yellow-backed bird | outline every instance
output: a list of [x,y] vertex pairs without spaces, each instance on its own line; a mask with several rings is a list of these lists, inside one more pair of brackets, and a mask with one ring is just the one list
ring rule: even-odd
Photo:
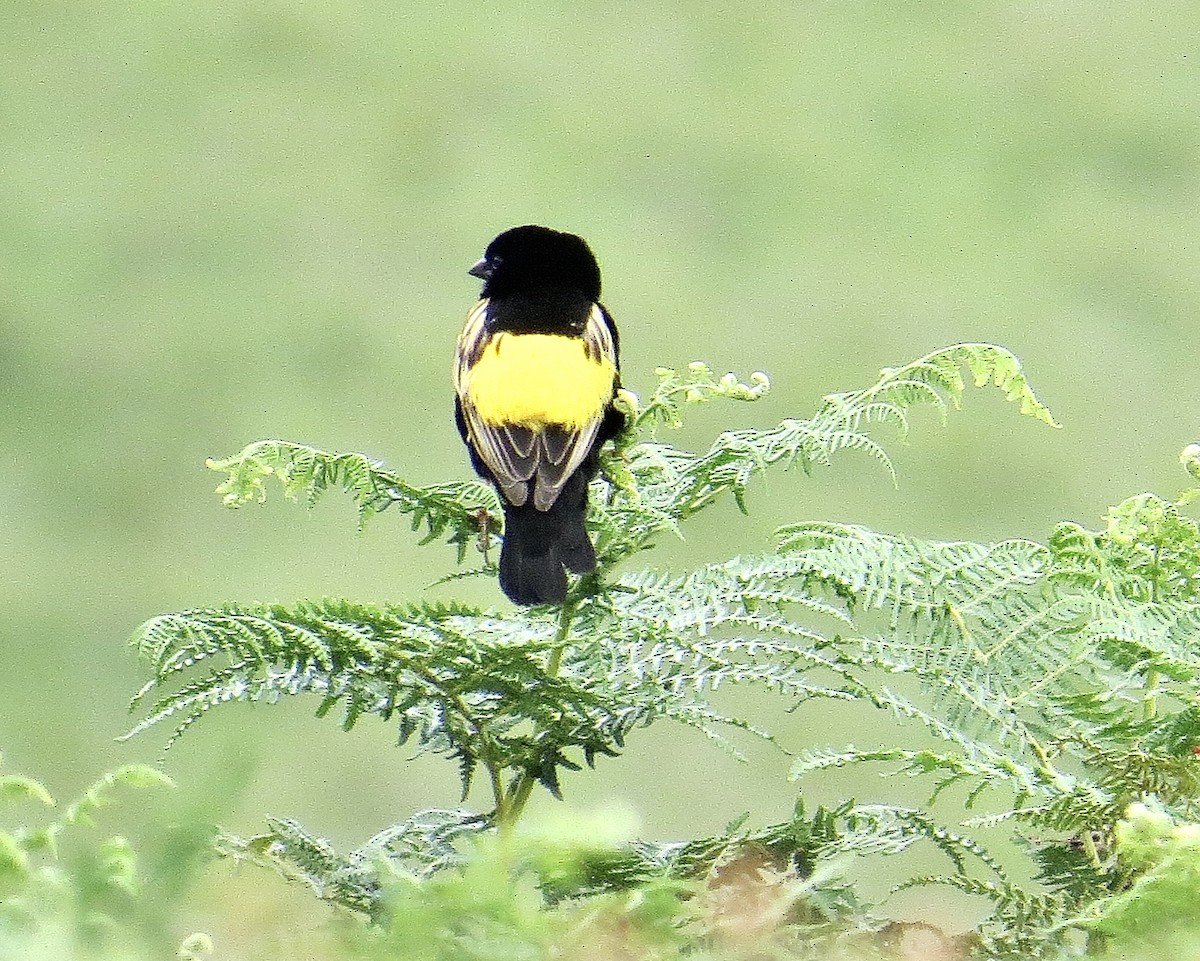
[[477,473],[498,488],[506,519],[499,568],[500,587],[513,602],[524,605],[561,603],[567,595],[567,569],[580,575],[596,568],[596,556],[585,527],[588,482],[597,474],[599,448],[624,427],[624,415],[612,406],[619,383],[619,334],[608,312],[600,303],[601,275],[596,259],[582,237],[528,224],[497,235],[469,273],[484,280],[480,300],[469,313],[458,340],[454,373],[457,424]]

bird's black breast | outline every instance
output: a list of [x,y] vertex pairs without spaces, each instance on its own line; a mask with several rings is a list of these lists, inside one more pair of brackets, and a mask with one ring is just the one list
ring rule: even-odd
[[490,330],[530,334],[555,334],[563,336],[582,336],[593,304],[585,295],[573,290],[551,288],[539,290],[526,294],[512,294],[490,299],[486,324]]

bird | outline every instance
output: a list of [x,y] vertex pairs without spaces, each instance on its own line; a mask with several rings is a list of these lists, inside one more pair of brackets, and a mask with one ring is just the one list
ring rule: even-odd
[[507,229],[494,238],[468,274],[484,281],[479,300],[469,312],[457,341],[453,374],[456,423],[476,473],[495,487],[503,507],[504,527],[499,566],[499,587],[513,603],[524,606],[564,603],[568,592],[567,571],[584,575],[597,567],[596,554],[585,525],[589,483],[598,473],[600,447],[623,430],[626,416],[613,405],[620,383],[618,329],[600,300],[601,272],[595,256],[582,237],[542,226],[526,225]]

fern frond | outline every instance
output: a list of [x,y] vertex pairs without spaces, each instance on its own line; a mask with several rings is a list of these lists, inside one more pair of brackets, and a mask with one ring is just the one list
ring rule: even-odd
[[400,823],[387,828],[347,854],[340,854],[329,840],[311,834],[293,819],[268,818],[269,831],[248,839],[222,832],[216,843],[217,854],[234,860],[248,861],[273,869],[286,879],[307,885],[320,900],[378,918],[385,907],[382,901],[384,885],[389,875],[398,872],[420,879],[463,863],[465,853],[455,845],[490,829],[487,819],[465,810],[425,810]]
[[[794,554],[811,589],[823,590],[854,607],[881,610],[889,617],[890,634],[863,640],[860,652],[846,655],[862,665],[917,675],[938,700],[946,723],[971,729],[987,725],[998,738],[1026,738],[1022,711],[1041,710],[1075,693],[1108,689],[1110,680],[1096,660],[1095,652],[1108,622],[1130,624],[1131,609],[1126,605],[1111,618],[1099,617],[1101,600],[1092,595],[1052,590],[1053,554],[1029,541],[1007,541],[992,545],[932,542],[881,534],[849,525],[797,524],[780,530],[784,548]],[[1148,626],[1138,638],[1146,647],[1154,643]],[[1149,625],[1148,614],[1133,621]]]
[[421,487],[409,484],[393,471],[359,453],[331,453],[304,445],[269,439],[251,444],[234,457],[208,460],[207,466],[228,476],[216,489],[227,506],[235,507],[266,500],[266,479],[277,478],[287,498],[313,504],[328,490],[336,487],[351,495],[358,511],[360,529],[372,516],[392,507],[412,517],[412,530],[423,533],[421,544],[441,538],[456,546],[460,563],[469,545],[481,535],[481,511],[498,530],[502,514],[497,496],[489,486],[477,481],[450,483]]
[[577,613],[580,640],[567,651],[564,663],[574,673],[599,677],[628,704],[640,706],[637,716],[645,722],[660,715],[694,726],[714,737],[713,720],[727,727],[733,720],[713,714],[706,705],[709,695],[725,684],[752,684],[777,692],[796,703],[812,697],[851,700],[861,695],[858,679],[846,671],[836,655],[825,651],[829,640],[791,615],[798,613],[846,624],[845,612],[779,580],[780,568],[772,559],[739,558],[725,564],[710,566],[684,576],[647,573],[626,576],[618,589],[590,600]]
[[[415,736],[420,747],[456,757],[470,769],[479,761],[477,740],[497,736],[530,714],[553,714],[556,707],[528,693],[532,690],[554,690],[560,682],[546,675],[545,664],[553,632],[551,624],[499,623],[462,605],[420,605],[377,607],[340,601],[322,601],[290,607],[271,605],[194,611],[148,622],[132,641],[154,658],[155,686],[165,691],[134,732],[181,713],[186,727],[211,706],[230,701],[273,700],[286,695],[317,695],[322,716],[341,703],[347,728],[366,713],[395,721],[401,742]],[[586,693],[559,691],[567,702],[586,700]],[[192,679],[171,691],[172,679],[188,671]]]
[[1078,908],[1078,899],[1063,893],[1035,893],[1007,880],[994,881],[955,874],[951,875],[925,875],[912,878],[900,885],[897,890],[929,886],[944,886],[987,899],[994,904],[993,914],[973,933],[985,957],[998,958],[1062,958],[1062,939],[1073,924]]
[[904,748],[858,749],[850,746],[837,750],[807,750],[800,753],[794,762],[789,775],[792,780],[799,780],[810,773],[864,764],[882,763],[895,766],[886,771],[887,775],[901,774],[916,777],[934,777],[936,781],[929,799],[931,805],[940,793],[953,784],[967,781],[972,787],[972,797],[985,788],[1008,788],[1015,794],[1017,805],[1030,795],[1042,795],[1045,784],[1037,771],[981,744],[977,744],[975,753],[965,754]]
[[856,804],[845,807],[839,814],[844,827],[823,846],[820,855],[826,858],[844,854],[867,855],[892,855],[905,853],[920,841],[928,842],[952,863],[957,875],[965,875],[969,862],[981,865],[1002,881],[1008,880],[1004,868],[983,846],[969,837],[949,830],[920,810],[890,805],[869,805]]
[[748,384],[740,382],[735,374],[729,373],[717,378],[711,367],[703,362],[695,360],[682,371],[661,366],[654,371],[658,382],[651,396],[643,403],[632,397],[626,411],[631,417],[631,435],[663,425],[674,428],[682,426],[681,410],[684,405],[699,404],[718,397],[740,401],[756,401],[770,390],[769,378],[763,372],[755,372],[750,376]]
[[[788,418],[774,428],[728,431],[719,435],[706,453],[696,455],[657,441],[632,444],[633,430],[619,446],[625,460],[620,469],[633,483],[618,485],[604,511],[596,514],[608,556],[615,560],[643,549],[657,533],[677,530],[679,523],[728,493],[744,511],[746,494],[752,479],[773,465],[825,465],[840,451],[860,451],[893,472],[886,450],[866,432],[874,425],[891,424],[903,437],[908,429],[908,412],[915,407],[932,405],[942,412],[959,403],[967,385],[960,368],[966,368],[975,386],[997,385],[1027,415],[1047,424],[1058,426],[1029,387],[1016,357],[1002,348],[984,344],[961,344],[934,352],[904,367],[882,370],[877,382],[864,389],[825,396],[815,416],[806,419]],[[766,383],[750,379],[755,386],[740,385],[732,374],[717,383],[706,365],[693,365],[686,376],[663,368],[660,387],[635,424],[640,428],[654,422],[678,423],[680,395],[694,401],[715,392],[743,399],[757,399]]]
[[781,618],[727,611],[709,624],[776,631],[778,638],[695,637],[690,626],[625,618],[626,630],[599,601],[589,604],[587,639],[563,649],[553,620],[499,618],[459,605],[374,606],[324,600],[290,607],[271,605],[193,611],[147,622],[133,640],[152,660],[156,678],[133,703],[160,692],[128,737],[172,718],[183,717],[167,746],[211,708],[234,701],[269,702],[297,694],[316,697],[319,717],[340,706],[347,729],[368,714],[395,723],[399,742],[415,740],[419,748],[457,759],[466,789],[478,765],[523,771],[555,794],[559,791],[559,772],[620,752],[630,731],[665,718],[688,724],[724,744],[721,727],[768,737],[746,722],[711,709],[707,697],[724,683],[757,683],[794,696],[845,696],[842,692],[807,681],[804,674],[815,665],[837,670],[804,643],[815,635]]

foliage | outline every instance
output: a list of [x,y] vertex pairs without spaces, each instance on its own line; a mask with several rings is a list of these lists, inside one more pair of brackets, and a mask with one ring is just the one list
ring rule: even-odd
[[[775,549],[678,574],[617,568],[727,494],[744,509],[751,480],[774,465],[820,466],[841,450],[858,451],[892,469],[873,428],[890,425],[904,438],[915,406],[955,407],[969,383],[998,386],[1026,415],[1053,426],[1011,353],[988,344],[950,347],[881,374],[867,389],[827,396],[811,418],[720,434],[705,453],[686,452],[659,440],[657,430],[677,426],[686,405],[716,398],[754,401],[768,389],[765,375],[716,377],[706,365],[658,371],[659,385],[647,402],[621,397],[633,424],[604,463],[608,480],[596,482],[590,521],[601,563],[596,573],[576,580],[564,605],[512,613],[452,604],[377,605],[337,600],[278,605],[238,604],[160,616],[143,625],[133,639],[153,674],[134,702],[145,710],[132,734],[170,720],[176,737],[214,707],[234,701],[272,703],[290,694],[314,697],[318,715],[339,714],[347,730],[368,716],[393,724],[398,739],[456,763],[466,801],[475,782],[486,783],[491,809],[419,812],[345,856],[292,820],[276,819],[259,838],[223,838],[225,854],[270,865],[329,901],[375,919],[382,938],[419,916],[450,939],[428,957],[463,956],[520,930],[530,952],[561,938],[564,913],[635,896],[671,904],[651,928],[692,931],[693,944],[719,948],[710,895],[733,865],[751,861],[736,899],[787,890],[769,928],[770,949],[794,957],[849,948],[858,955],[905,951],[853,882],[878,858],[926,847],[944,860],[942,872],[911,874],[898,889],[940,884],[991,903],[991,914],[952,950],[992,957],[1054,957],[1086,938],[1100,950],[1127,886],[1175,870],[1173,861],[1139,859],[1125,824],[1146,804],[1179,823],[1197,821],[1199,715],[1195,706],[1200,528],[1179,503],[1143,494],[1113,507],[1104,530],[1060,524],[1044,544],[1020,539],[987,544],[933,542],[827,522],[781,527]],[[720,836],[664,846],[635,840],[599,849],[573,847],[555,867],[521,847],[514,827],[538,785],[559,797],[569,775],[622,752],[633,732],[664,719],[688,725],[735,751],[734,731],[770,740],[772,735],[719,708],[712,696],[724,684],[772,691],[792,707],[832,700],[891,716],[890,744],[806,748],[795,757],[791,776],[803,782],[835,767],[868,766],[928,784],[929,804],[919,808],[848,801],[754,832],[737,823]],[[425,541],[446,541],[460,560],[474,541],[485,550],[499,522],[494,495],[476,483],[417,488],[367,458],[267,440],[213,466],[227,475],[219,491],[231,506],[262,500],[273,476],[291,498],[311,501],[333,487],[351,495],[363,521],[389,507],[408,514]],[[1031,863],[1017,868],[984,845],[1000,831],[1024,849]],[[933,805],[957,796],[965,807],[959,825],[940,824]],[[446,905],[469,906],[483,927],[450,922]],[[514,879],[516,895],[495,902],[500,876]],[[1184,467],[1200,473],[1200,450],[1188,449]]]
[[99,811],[111,803],[115,788],[141,789],[171,784],[164,774],[144,765],[127,765],[105,775],[50,819],[30,817],[27,811],[58,808],[56,801],[38,780],[15,774],[0,775],[0,807],[6,824],[0,830],[0,957],[35,960],[64,958],[139,959],[151,956],[138,951],[136,932],[129,920],[143,885],[132,844],[121,835],[96,838],[90,830]]
[[1174,820],[1159,801],[1132,804],[1125,817],[1116,824],[1116,851],[1133,877],[1112,899],[1093,905],[1083,920],[1089,929],[1102,936],[1103,957],[1175,958],[1193,956],[1200,941],[1200,915],[1194,895],[1200,882],[1200,824]]
[[[621,816],[602,813],[572,818],[535,835],[481,835],[466,844],[463,868],[424,879],[387,865],[380,898],[387,906],[379,924],[355,929],[348,941],[361,957],[383,959],[399,955],[424,961],[513,957],[584,959],[657,958],[737,959],[762,958],[876,958],[874,931],[844,923],[839,898],[847,891],[831,869],[805,878],[745,831],[737,831],[738,844],[725,837],[662,847],[629,841]],[[581,882],[618,864],[632,870],[626,886],[605,885],[585,898],[578,896]],[[570,888],[576,896],[559,899],[552,894],[557,884]]]

